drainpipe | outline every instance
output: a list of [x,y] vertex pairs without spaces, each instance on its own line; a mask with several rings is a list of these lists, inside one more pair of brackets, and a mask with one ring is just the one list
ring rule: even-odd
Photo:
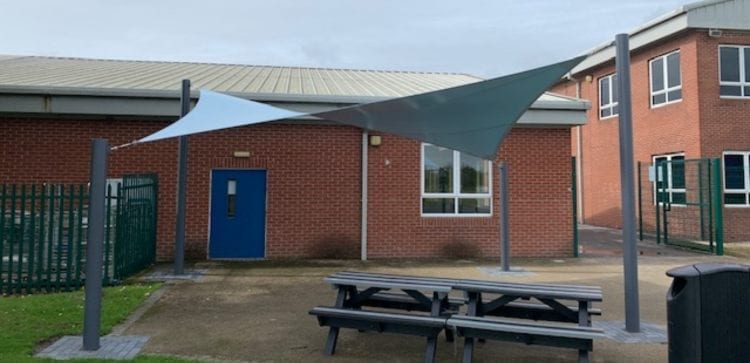
[[[578,214],[577,218],[580,224],[583,220],[584,211],[583,198],[583,189],[582,166],[582,126],[576,126],[576,157],[576,177],[577,201],[578,208],[577,211]],[[581,99],[581,81],[568,73],[565,77],[568,81],[575,82],[576,87],[575,92],[575,97]]]
[[367,261],[367,242],[368,198],[368,145],[369,133],[364,129],[362,133],[361,170],[361,261]]

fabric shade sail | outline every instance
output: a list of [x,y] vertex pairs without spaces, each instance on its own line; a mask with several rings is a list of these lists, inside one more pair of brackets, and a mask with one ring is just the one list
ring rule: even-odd
[[467,153],[494,161],[499,146],[504,137],[510,129],[537,98],[581,61],[586,57],[578,57],[566,61],[510,75],[432,92],[349,107],[315,114],[318,117],[371,130],[384,132],[415,139]]
[[581,61],[585,57],[578,57],[566,61],[506,76],[431,92],[358,105],[312,114],[300,113],[207,90],[201,90],[200,99],[195,108],[184,117],[160,131],[139,140],[134,143],[154,141],[174,137],[303,116],[313,116],[365,129],[383,132],[414,139],[467,153],[490,160],[494,160],[501,141],[513,125],[541,94]]
[[300,113],[244,99],[226,95],[208,90],[202,89],[200,93],[200,99],[196,106],[187,115],[163,129],[139,140],[135,143],[147,142],[205,132],[242,126],[277,120],[298,117],[306,114]]

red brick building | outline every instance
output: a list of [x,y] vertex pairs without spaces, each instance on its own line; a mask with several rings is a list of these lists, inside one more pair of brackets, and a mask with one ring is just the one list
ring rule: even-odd
[[[750,240],[750,167],[748,159],[750,152],[750,0],[704,1],[688,5],[645,24],[630,33],[633,122],[635,160],[643,163],[641,180],[645,229],[654,227],[655,186],[649,179],[645,166],[661,160],[687,160],[701,158],[717,158],[721,160],[722,195],[725,237],[727,241]],[[613,79],[615,75],[614,48],[612,43],[593,49],[589,57],[571,71],[570,76],[552,89],[556,92],[591,100],[594,106],[587,112],[588,123],[573,130],[572,153],[578,157],[580,201],[580,216],[585,223],[620,228],[620,196],[617,101]],[[669,169],[664,177],[666,192],[673,206],[671,213],[693,214],[685,205],[693,196],[689,194],[696,188],[688,170]],[[675,229],[692,227],[675,225]]]
[[[273,258],[346,257],[350,258],[499,256],[497,176],[489,162],[453,151],[386,134],[368,134],[359,129],[319,119],[296,119],[189,136],[186,250],[190,258]],[[143,62],[0,56],[0,183],[39,182],[87,182],[91,138],[106,137],[112,145],[123,144],[155,132],[174,121],[179,110],[178,89],[181,78],[191,78],[194,88],[210,89],[303,112],[329,109],[363,102],[423,92],[476,81],[475,77],[453,74],[317,69],[205,64]],[[506,138],[495,160],[509,163],[512,255],[537,257],[570,256],[572,252],[572,200],[570,180],[571,168],[569,148],[572,127],[583,123],[588,102],[547,94],[536,101]],[[153,172],[159,176],[158,259],[170,259],[173,254],[177,152],[177,140],[165,140],[114,150],[110,155],[109,177],[115,180],[128,173]],[[221,256],[216,235],[223,232],[215,214],[241,214],[243,178],[257,178],[257,193],[246,203],[259,203],[260,226],[245,223],[259,239],[254,256]]]

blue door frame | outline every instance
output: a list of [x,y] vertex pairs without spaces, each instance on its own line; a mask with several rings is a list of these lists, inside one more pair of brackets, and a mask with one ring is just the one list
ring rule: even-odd
[[216,259],[248,259],[265,257],[266,170],[228,169],[212,170],[211,179],[211,199],[209,253],[209,258]]

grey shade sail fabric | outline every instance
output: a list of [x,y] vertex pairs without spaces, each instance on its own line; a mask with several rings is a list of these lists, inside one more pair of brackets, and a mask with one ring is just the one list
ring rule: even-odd
[[537,98],[582,60],[586,57],[582,56],[562,62],[510,75],[437,91],[338,109],[315,114],[318,117],[366,129],[384,132],[415,139],[471,154],[485,159],[494,160],[501,142],[510,129]]
[[453,149],[494,161],[500,143],[510,129],[539,96],[585,57],[578,57],[566,61],[506,76],[430,92],[310,114],[300,113],[207,90],[201,90],[200,99],[195,108],[184,117],[163,129],[134,143],[140,143],[205,132],[303,116],[313,116],[365,129],[389,133]]
[[254,124],[277,120],[298,117],[306,114],[299,113],[253,101],[226,95],[208,90],[202,89],[200,93],[200,99],[196,106],[184,117],[155,133],[140,139],[135,143],[149,142],[169,138],[217,130]]

